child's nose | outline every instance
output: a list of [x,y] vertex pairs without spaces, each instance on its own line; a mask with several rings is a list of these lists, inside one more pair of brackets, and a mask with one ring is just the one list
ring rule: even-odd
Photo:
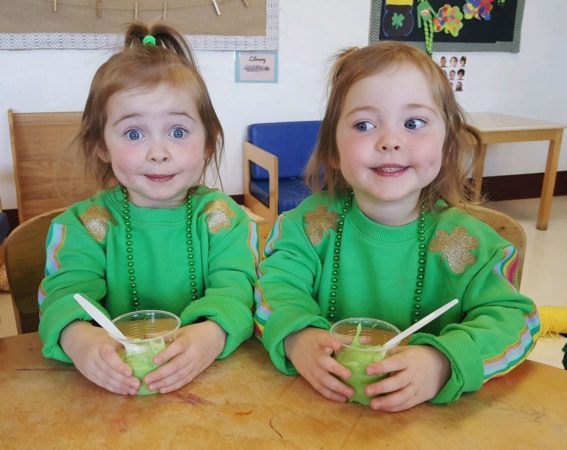
[[400,140],[396,134],[396,133],[386,130],[385,132],[377,142],[376,147],[378,150],[385,151],[395,150],[396,151],[400,150],[400,146],[401,144]]
[[395,143],[383,143],[380,148],[383,151],[393,150],[397,151],[400,150],[400,145]]
[[160,142],[155,142],[152,146],[148,154],[148,159],[153,162],[165,162],[169,160],[171,156],[165,144]]
[[149,159],[153,162],[164,162],[168,160],[169,159],[167,155],[152,155]]

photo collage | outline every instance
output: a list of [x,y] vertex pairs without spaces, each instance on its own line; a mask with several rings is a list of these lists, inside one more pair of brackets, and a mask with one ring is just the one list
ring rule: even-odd
[[443,55],[439,57],[438,63],[444,72],[451,85],[452,88],[455,93],[463,92],[465,89],[465,80],[467,57],[465,56],[458,56],[454,55],[448,56]]

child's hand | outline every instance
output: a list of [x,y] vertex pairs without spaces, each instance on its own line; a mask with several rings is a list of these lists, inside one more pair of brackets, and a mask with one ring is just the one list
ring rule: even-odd
[[88,379],[99,386],[113,393],[135,395],[139,387],[140,383],[138,379],[132,375],[132,369],[119,357],[118,350],[122,347],[101,328],[96,327],[85,321],[77,321],[68,325],[61,334],[61,346],[73,362],[76,368]]
[[339,402],[345,402],[354,392],[350,387],[340,381],[336,376],[345,379],[350,377],[350,371],[338,363],[332,356],[333,352],[339,350],[341,345],[338,341],[334,340],[326,330],[309,327],[288,336],[284,341],[285,353],[300,374],[320,393],[328,399]]
[[369,365],[367,369],[368,373],[372,375],[389,372],[390,376],[366,387],[365,393],[369,396],[375,396],[381,394],[379,398],[372,399],[370,405],[372,409],[392,412],[405,410],[433,398],[441,389],[449,379],[451,372],[450,364],[448,360],[440,351],[433,347],[422,345],[399,346],[390,352],[391,356],[379,362]]
[[191,381],[214,362],[225,346],[226,338],[226,333],[216,322],[208,320],[206,321],[185,326],[180,329],[176,338],[169,346],[153,359],[156,364],[165,364],[149,374],[144,379],[150,390],[157,390],[161,393],[167,393],[178,389]]

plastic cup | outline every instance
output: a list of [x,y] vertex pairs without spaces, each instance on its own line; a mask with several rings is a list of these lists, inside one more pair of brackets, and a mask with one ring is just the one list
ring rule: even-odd
[[368,375],[366,371],[368,365],[386,358],[386,351],[381,346],[401,331],[389,322],[371,318],[347,318],[334,323],[330,330],[331,336],[342,343],[342,347],[335,355],[336,360],[351,371],[351,377],[343,381],[354,389],[355,393],[348,401],[369,405],[371,399],[364,392],[366,386],[376,382],[387,376],[387,374],[373,375]]
[[112,321],[128,339],[118,341],[126,348],[121,353],[122,359],[132,368],[134,376],[140,379],[141,383],[137,395],[146,395],[159,392],[149,390],[143,380],[147,374],[158,367],[153,361],[155,356],[163,350],[175,339],[181,322],[179,317],[172,313],[159,310],[141,310],[127,313],[117,317]]

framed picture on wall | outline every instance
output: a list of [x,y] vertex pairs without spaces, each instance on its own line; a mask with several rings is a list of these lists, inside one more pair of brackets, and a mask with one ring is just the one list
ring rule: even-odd
[[275,51],[237,51],[235,54],[235,82],[262,83],[276,83],[278,80],[278,53]]
[[525,0],[372,0],[369,42],[371,43],[383,40],[394,40],[407,42],[422,48],[428,52],[479,51],[519,52],[521,28]]

